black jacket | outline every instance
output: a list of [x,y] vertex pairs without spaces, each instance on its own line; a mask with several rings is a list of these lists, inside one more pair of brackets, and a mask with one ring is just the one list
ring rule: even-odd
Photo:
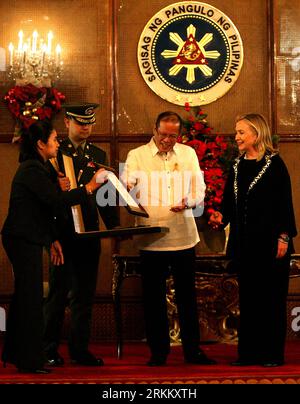
[[57,236],[55,228],[55,218],[58,212],[65,206],[71,206],[86,201],[88,197],[85,187],[76,189],[69,192],[58,192],[57,188],[53,183],[48,170],[42,162],[38,160],[28,160],[21,163],[15,175],[12,183],[8,215],[6,219],[2,230],[2,234],[24,239],[29,242],[41,245],[48,246]]
[[[272,259],[276,256],[278,236],[282,233],[287,233],[290,237],[289,253],[294,253],[292,239],[297,233],[294,214],[290,179],[287,168],[279,155],[275,154],[270,157],[270,164],[267,164],[266,156],[259,162],[246,160],[242,157],[233,165],[225,187],[221,211],[223,215],[224,224],[230,223],[230,233],[227,250],[227,254],[229,258],[253,259],[260,258]],[[253,178],[257,179],[253,185]],[[251,190],[248,188],[252,182]],[[254,172],[255,176],[250,177]]]

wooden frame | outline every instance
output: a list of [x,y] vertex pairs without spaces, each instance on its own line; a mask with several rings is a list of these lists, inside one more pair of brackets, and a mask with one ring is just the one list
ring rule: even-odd
[[146,217],[148,218],[149,216],[147,212],[145,210],[128,192],[124,186],[119,180],[115,173],[111,171],[108,175],[107,178],[108,180],[115,189],[117,192],[120,199],[125,203],[125,207],[129,213],[134,215]]
[[300,61],[300,41],[298,40],[300,31],[298,21],[300,15],[299,8],[299,2],[296,0],[270,0],[270,24],[269,31],[272,33],[270,51],[271,49],[270,59],[272,59],[273,71],[273,96],[271,99],[273,109],[272,114],[274,118],[274,129],[273,133],[279,134],[282,142],[291,141],[296,142],[300,141],[300,106],[300,81],[299,77]]
[[[77,182],[76,180],[74,166],[72,157],[70,157],[64,154],[62,154],[63,158],[63,162],[66,176],[69,178],[71,187],[69,188],[73,189],[77,188]],[[82,210],[80,205],[76,205],[71,207],[74,225],[76,233],[83,233],[85,232],[85,228],[83,219]]]

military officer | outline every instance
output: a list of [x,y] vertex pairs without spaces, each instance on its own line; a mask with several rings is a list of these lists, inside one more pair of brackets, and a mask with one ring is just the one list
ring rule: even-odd
[[[60,240],[63,248],[65,259],[64,265],[58,268],[54,266],[50,267],[49,282],[49,293],[44,305],[45,323],[44,340],[46,356],[50,365],[63,365],[64,361],[58,351],[66,304],[69,304],[71,314],[70,321],[69,352],[73,363],[90,366],[103,366],[103,360],[94,356],[88,349],[92,312],[92,308],[95,292],[101,244],[98,239],[75,239],[73,218],[70,210],[64,210],[58,219],[59,225]],[[72,157],[78,186],[84,186],[92,177],[99,164],[107,165],[106,153],[101,149],[88,141],[95,120],[95,110],[99,104],[87,104],[65,105],[65,124],[68,130],[68,137],[61,141],[57,161],[59,168],[59,173],[56,177],[61,190],[69,189],[69,179],[62,174],[64,172],[62,154]],[[95,195],[91,195],[85,204],[81,204],[82,213],[86,231],[99,230],[98,211],[108,229],[118,226],[119,220],[116,208],[107,206],[99,208],[97,205]]]

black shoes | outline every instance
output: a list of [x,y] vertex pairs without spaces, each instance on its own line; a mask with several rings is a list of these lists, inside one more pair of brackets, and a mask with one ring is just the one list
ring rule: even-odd
[[208,358],[204,352],[200,351],[193,355],[185,357],[185,362],[187,363],[199,365],[214,365],[218,363],[215,360]]
[[54,351],[50,352],[46,352],[47,364],[51,366],[60,366],[64,365],[64,360],[57,351]]
[[249,366],[253,366],[258,365],[258,363],[254,361],[248,360],[246,360],[240,359],[239,358],[235,361],[231,362],[231,366],[244,367]]
[[261,366],[269,368],[282,366],[284,365],[284,361],[279,361],[281,360],[275,361],[270,360],[268,361],[261,361],[247,360],[238,358],[236,361],[232,362],[231,363],[232,366],[238,366],[242,367],[251,366]]
[[72,363],[75,364],[86,366],[103,366],[104,364],[103,360],[100,358],[96,358],[91,352],[87,351],[82,351],[84,352],[80,352],[76,353],[76,355],[73,354],[72,357]]
[[[71,355],[72,359],[71,361],[74,365],[75,364],[86,366],[103,366],[104,364],[103,360],[100,358],[96,358],[93,354],[88,351],[81,351],[83,352],[78,352],[74,353],[74,351]],[[47,365],[52,366],[60,366],[64,365],[64,360],[56,350],[52,350],[47,352],[46,351]]]
[[49,369],[44,368],[30,369],[24,368],[20,368],[17,370],[21,373],[32,374],[39,374],[44,375],[42,374],[47,374],[51,373],[51,370]]
[[264,367],[270,368],[275,367],[279,367],[284,365],[284,361],[266,361],[268,362],[263,362],[261,365]]

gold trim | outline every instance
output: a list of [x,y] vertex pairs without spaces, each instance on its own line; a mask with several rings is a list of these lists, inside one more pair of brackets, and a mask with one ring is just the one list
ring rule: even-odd
[[[66,156],[68,155],[63,154],[63,160],[65,171],[66,176],[70,179],[71,188],[69,189],[73,189],[77,188],[77,182],[76,180],[74,166],[72,157]],[[71,207],[75,230],[77,233],[81,233],[85,232],[85,228],[83,219],[82,210],[80,205],[76,205]]]
[[[272,162],[272,158],[278,153],[274,153],[270,155],[266,155],[265,158],[266,163],[258,174],[254,179],[249,186],[247,193],[248,196],[248,194],[259,181],[263,176],[271,164]],[[237,157],[234,167],[235,176],[234,183],[234,190],[236,203],[237,203],[238,195],[238,182],[237,178],[238,174],[238,167],[240,163],[241,159]]]
[[84,118],[88,119],[93,117],[96,114],[94,113],[93,113],[89,115],[81,115],[69,112],[66,112],[66,114],[77,118]]
[[[251,384],[249,385],[258,384],[281,384],[287,385],[296,384],[300,384],[300,380],[294,377],[280,375],[279,377],[261,376],[256,375],[251,378],[250,376],[242,376],[206,377],[201,376],[197,377],[193,376],[189,376],[187,371],[187,376],[182,378],[169,376],[157,377],[145,377],[141,378],[137,377],[120,377],[112,379],[114,384],[134,384],[143,385],[152,383],[159,384],[171,384],[200,385],[213,384],[222,385],[231,384],[229,385]],[[17,381],[15,377],[5,378],[0,384],[26,384],[24,383],[37,384],[44,383],[51,384],[108,384],[112,382],[111,378],[101,376],[84,379],[83,377],[71,377],[63,379],[61,375],[59,380],[50,378],[46,379],[45,377],[38,379],[37,377],[24,379]]]

